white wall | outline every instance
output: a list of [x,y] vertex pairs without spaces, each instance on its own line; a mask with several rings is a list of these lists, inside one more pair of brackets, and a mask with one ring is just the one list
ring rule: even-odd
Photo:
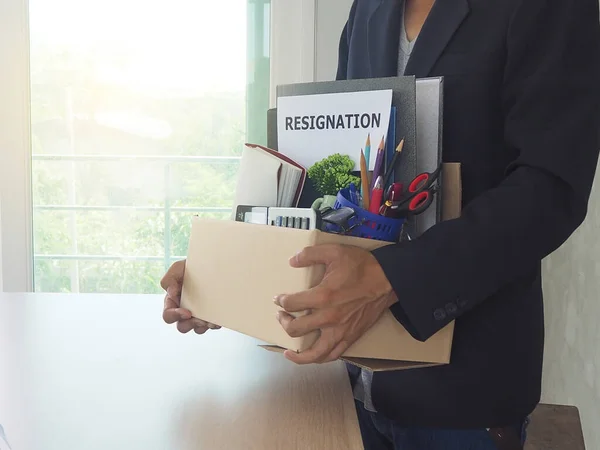
[[600,449],[600,248],[600,165],[599,165],[586,221],[564,246],[544,261],[543,269],[546,316],[546,345],[543,390],[543,402],[576,405],[580,409],[586,442],[586,448],[593,450]]
[[352,4],[352,0],[317,0],[316,17],[316,38],[315,81],[326,81],[335,79],[338,57],[338,46],[342,30],[348,17],[349,11]]
[[272,0],[271,9],[271,107],[275,106],[276,102],[275,89],[276,85],[313,81],[315,76],[315,24],[316,0]]
[[334,80],[337,67],[338,45],[341,33],[348,16],[352,0],[272,0],[272,9],[271,74],[272,85],[271,96],[271,106],[275,106],[276,99],[275,92],[275,87],[280,84]]
[[583,225],[564,246],[544,261],[544,286],[546,317],[546,344],[543,393],[543,402],[577,405],[580,409],[586,440],[586,449],[600,449],[600,247],[600,168],[599,168],[587,218]]

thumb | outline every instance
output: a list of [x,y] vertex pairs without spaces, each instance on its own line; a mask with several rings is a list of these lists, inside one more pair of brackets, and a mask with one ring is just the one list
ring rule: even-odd
[[168,291],[170,287],[179,287],[183,282],[184,275],[185,271],[185,260],[174,262],[165,274],[162,279],[160,283],[161,287],[166,291]]
[[297,268],[308,267],[313,265],[320,264],[329,265],[334,260],[339,257],[341,248],[339,245],[324,244],[322,245],[312,246],[304,248],[303,250],[297,253],[294,257],[290,258],[290,266]]

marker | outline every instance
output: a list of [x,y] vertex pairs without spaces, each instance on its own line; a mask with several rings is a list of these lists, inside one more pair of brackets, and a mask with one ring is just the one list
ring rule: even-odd
[[374,214],[379,214],[380,209],[383,197],[383,181],[381,176],[378,176],[375,182],[370,203],[369,211]]

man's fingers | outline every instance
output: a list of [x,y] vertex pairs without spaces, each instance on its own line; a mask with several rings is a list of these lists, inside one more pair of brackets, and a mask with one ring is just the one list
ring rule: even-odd
[[290,337],[300,337],[312,332],[335,324],[339,322],[337,310],[330,309],[312,311],[310,314],[303,315],[297,318],[283,311],[279,311],[277,317],[281,325]]
[[177,297],[173,297],[171,296],[167,293],[164,298],[164,305],[163,310],[165,310],[176,309],[180,307],[179,300]]
[[275,297],[274,302],[288,312],[299,312],[314,309],[323,309],[341,302],[347,295],[342,290],[329,288],[326,279],[318,285],[310,289],[291,294],[283,294]]
[[288,350],[284,351],[284,356],[291,361],[297,364],[306,364],[319,363],[325,360],[337,346],[337,345],[330,335],[323,333],[311,348],[299,353]]
[[185,269],[185,260],[181,260],[183,261],[178,261],[172,264],[161,280],[160,284],[162,288],[166,291],[171,285],[182,285]]
[[196,331],[196,333],[201,334],[208,329],[216,329],[215,326],[199,319],[191,318],[192,319],[180,320],[177,324],[177,329],[182,333],[187,333],[192,330]]
[[357,300],[353,292],[349,292],[342,289],[329,288],[327,281],[323,281],[321,284],[310,289],[290,294],[283,294],[275,296],[273,300],[275,304],[279,306],[286,311],[291,313],[317,309],[324,309],[351,303]]
[[179,307],[179,303],[167,294],[164,300],[163,319],[166,323],[171,324],[181,320],[186,320],[192,318],[192,314],[189,310]]
[[179,284],[172,284],[167,287],[166,291],[168,296],[172,299],[177,301],[177,304],[179,304],[181,296],[182,290],[182,284],[178,283]]
[[163,320],[168,324],[172,324],[184,320],[191,320],[192,316],[191,312],[185,309],[179,308],[169,309],[163,311]]
[[338,360],[349,347],[348,343],[344,341],[343,341],[338,344],[330,354],[321,361],[322,363],[326,363],[331,362]]
[[327,264],[340,257],[342,247],[338,245],[334,245],[324,244],[325,245],[310,246],[305,248],[290,259],[290,266],[297,268],[306,267],[318,264]]
[[193,319],[189,319],[187,320],[182,320],[178,322],[177,323],[177,327],[178,331],[184,334],[196,328],[196,324],[195,324]]

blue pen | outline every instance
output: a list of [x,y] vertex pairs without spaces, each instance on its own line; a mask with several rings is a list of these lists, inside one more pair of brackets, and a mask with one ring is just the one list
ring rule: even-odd
[[366,162],[367,168],[367,174],[370,169],[370,153],[371,147],[370,138],[370,134],[369,132],[365,146],[364,154]]

